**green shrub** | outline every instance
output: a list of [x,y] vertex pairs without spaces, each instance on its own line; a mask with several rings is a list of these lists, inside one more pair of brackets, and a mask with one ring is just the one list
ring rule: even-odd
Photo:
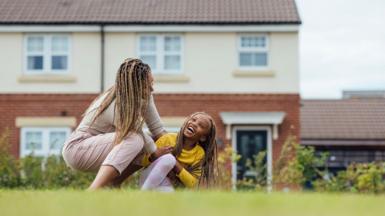
[[230,190],[232,187],[232,180],[231,169],[232,163],[233,161],[237,161],[240,157],[235,153],[230,145],[227,145],[225,148],[218,153],[218,164],[216,172],[216,178],[217,176],[216,183],[216,187],[219,189],[226,190]]
[[282,185],[299,186],[304,189],[308,183],[313,187],[313,181],[318,178],[323,177],[327,174],[327,170],[321,170],[321,168],[326,167],[326,161],[328,157],[328,153],[324,153],[318,156],[315,153],[315,149],[312,147],[302,146],[296,141],[296,137],[290,135],[285,142],[282,148],[280,156],[278,159],[274,169],[274,177],[273,179],[275,184]]
[[385,163],[378,163],[372,162],[374,163],[362,164],[352,164],[348,166],[347,170],[338,172],[336,176],[331,176],[331,178],[321,179],[317,180],[314,184],[317,191],[342,192],[349,192],[372,193],[381,193],[385,192]]
[[42,157],[36,157],[32,155],[29,155],[25,157],[20,159],[21,166],[21,170],[20,170],[22,178],[22,185],[19,186],[23,187],[34,188],[38,189],[39,188],[43,188],[45,185],[42,167],[43,159]]
[[69,169],[62,158],[63,157],[51,156],[46,159],[44,166],[44,172],[45,188],[58,188],[62,187],[81,188],[85,188],[89,186],[96,175],[93,173],[80,172]]
[[[347,170],[338,172],[335,176],[331,176],[327,171],[327,169],[321,170],[326,164],[327,154],[316,156],[314,148],[301,146],[297,142],[295,137],[289,136],[282,149],[280,156],[275,164],[274,169],[273,183],[277,185],[297,185],[303,187],[310,182],[316,191],[333,192],[385,193],[385,163],[352,164],[348,166]],[[74,171],[67,167],[62,157],[52,156],[46,158],[30,155],[18,160],[11,155],[9,149],[9,131],[5,130],[0,136],[0,188],[22,188],[43,189],[50,188],[87,188],[95,177],[95,173],[87,173]],[[245,179],[237,182],[238,189],[259,190],[266,188],[266,152],[261,152],[254,157],[254,164],[251,160],[247,162],[247,167],[256,173],[255,179]],[[231,179],[231,163],[239,160],[239,156],[229,146],[218,154],[217,188],[228,190],[232,188]],[[138,172],[128,179],[130,180],[124,182],[123,187],[138,188]]]
[[21,164],[22,182],[21,187],[32,188],[36,189],[43,188],[48,189],[65,187],[76,188],[85,188],[89,186],[94,178],[96,174],[80,172],[72,170],[67,166],[62,158],[54,155],[50,156],[46,158],[41,157],[37,157],[32,154],[21,159]]
[[9,140],[9,130],[7,129],[6,128],[4,132],[0,134],[0,187],[11,188],[17,187],[21,184],[21,180],[19,170],[20,169],[18,161],[9,153],[9,147],[10,149]]
[[89,186],[94,178],[95,174],[91,173],[86,173],[74,171],[67,167],[62,157],[52,156],[45,158],[41,157],[37,157],[32,154],[19,159],[14,158],[10,151],[9,134],[9,130],[6,130],[0,134],[0,188],[29,188],[33,189],[69,187],[74,188],[85,188]]
[[237,189],[240,190],[263,190],[266,188],[267,184],[267,172],[266,155],[266,151],[262,151],[255,155],[253,157],[254,162],[248,159],[246,162],[246,166],[248,170],[253,172],[254,174],[255,172],[255,178],[247,178],[240,180],[237,181]]

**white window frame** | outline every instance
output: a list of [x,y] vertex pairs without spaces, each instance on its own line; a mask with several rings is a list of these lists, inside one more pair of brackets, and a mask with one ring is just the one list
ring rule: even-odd
[[[30,75],[53,74],[61,75],[69,73],[71,64],[71,52],[72,48],[71,35],[69,34],[26,34],[24,38],[24,57],[23,61],[24,63],[24,70],[25,74]],[[60,69],[52,69],[52,55],[53,57],[52,48],[52,37],[54,37],[55,36],[60,36],[67,37],[68,41],[68,51],[65,53],[59,53],[67,56],[67,69],[62,70]],[[43,69],[41,70],[34,70],[28,69],[28,57],[30,53],[29,51],[28,53],[28,38],[30,38],[31,37],[43,37]]]
[[[242,70],[265,70],[269,69],[270,61],[269,42],[269,36],[266,34],[241,34],[239,35],[238,36],[238,51],[237,55],[238,61],[238,68]],[[241,52],[245,52],[262,53],[266,53],[267,57],[267,62],[266,66],[241,66],[241,62],[240,55]],[[242,41],[242,37],[251,37],[265,37],[266,46],[262,48],[263,47],[253,47],[245,48],[241,46]]]
[[[179,34],[158,34],[152,33],[154,34],[139,34],[137,38],[137,56],[140,58],[141,55],[147,55],[145,54],[154,55],[155,53],[156,59],[156,68],[151,68],[152,71],[154,75],[164,75],[162,74],[178,75],[182,74],[184,67],[184,39],[183,35]],[[155,36],[156,38],[156,51],[154,52],[144,52],[140,50],[140,43],[141,37],[145,37],[146,36]],[[174,52],[170,53],[165,51],[164,48],[165,37],[179,37],[181,42],[180,46],[181,48],[179,52]],[[174,70],[166,70],[164,67],[164,63],[166,54],[175,54],[173,55],[179,54],[180,58],[180,69]]]
[[[62,149],[54,150],[50,150],[49,147],[49,136],[50,132],[65,132],[66,134],[66,138],[68,138],[72,130],[68,127],[22,127],[21,130],[20,154],[21,157],[23,157],[31,154],[32,152],[34,156],[41,156],[46,157],[50,155],[60,155]],[[26,147],[26,136],[27,132],[41,132],[42,134],[42,149],[40,150],[27,150]]]

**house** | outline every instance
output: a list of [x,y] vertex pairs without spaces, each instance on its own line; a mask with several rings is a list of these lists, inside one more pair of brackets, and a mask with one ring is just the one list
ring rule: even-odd
[[365,163],[377,161],[385,161],[385,102],[384,91],[346,91],[343,95],[343,99],[331,100],[303,100],[301,110],[301,144],[307,146],[313,146],[318,153],[325,152],[329,152],[329,156],[327,164],[330,171],[335,172],[346,169],[347,166],[352,163]]
[[113,84],[118,65],[127,57],[138,57],[151,65],[155,80],[155,100],[164,124],[171,130],[177,130],[186,116],[196,111],[205,111],[212,115],[218,126],[218,139],[222,146],[229,144],[242,156],[243,160],[233,164],[233,181],[251,174],[246,171],[245,160],[260,151],[266,150],[269,179],[271,179],[273,161],[278,157],[282,144],[290,133],[299,137],[300,130],[299,121],[300,98],[299,93],[299,57],[298,33],[301,22],[294,0],[115,0],[111,1],[89,0],[0,0],[0,129],[7,127],[11,130],[12,153],[17,156],[25,156],[33,151],[36,155],[59,154],[62,143],[79,122],[82,113],[94,98]]

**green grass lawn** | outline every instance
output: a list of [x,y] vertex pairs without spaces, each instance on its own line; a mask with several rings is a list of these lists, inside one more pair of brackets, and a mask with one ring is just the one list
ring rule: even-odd
[[272,215],[277,216],[300,215],[306,216],[319,215],[329,216],[333,215],[340,216],[362,216],[385,215],[385,196],[355,195],[300,193],[285,194],[275,193],[270,194],[246,192],[192,192],[187,191],[168,194],[151,192],[129,191],[116,191],[110,190],[93,192],[65,190],[37,191],[22,191],[0,190],[0,216],[17,215],[59,216],[67,216],[80,215],[84,216],[135,215],[148,215],[161,216],[165,215],[198,216],[223,216],[227,215],[238,216],[244,216],[255,215],[268,216]]

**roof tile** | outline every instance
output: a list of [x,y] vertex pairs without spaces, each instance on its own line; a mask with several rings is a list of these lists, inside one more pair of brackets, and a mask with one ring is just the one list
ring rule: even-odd
[[80,24],[91,23],[144,24],[148,23],[155,24],[235,24],[255,24],[270,23],[274,24],[287,23],[299,24],[301,21],[294,0],[0,0],[0,24],[47,23],[67,23]]
[[301,110],[301,139],[385,139],[385,99],[345,99],[341,100],[303,100]]

